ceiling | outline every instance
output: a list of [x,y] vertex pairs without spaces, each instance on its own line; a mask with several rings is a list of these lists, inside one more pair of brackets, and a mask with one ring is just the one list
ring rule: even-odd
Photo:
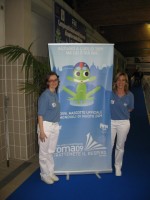
[[105,38],[109,42],[115,44],[115,48],[125,57],[146,57],[150,56],[150,0],[63,0],[70,6],[85,20]]

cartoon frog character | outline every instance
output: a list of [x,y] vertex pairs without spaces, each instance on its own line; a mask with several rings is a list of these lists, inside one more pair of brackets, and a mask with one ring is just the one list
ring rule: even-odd
[[88,92],[87,93],[87,88],[86,84],[87,82],[91,82],[95,80],[97,78],[94,76],[90,76],[90,70],[88,65],[84,62],[79,62],[74,66],[73,73],[73,77],[69,76],[67,76],[67,80],[77,83],[76,92],[74,92],[66,87],[64,86],[63,85],[63,90],[72,96],[68,99],[71,101],[77,102],[75,103],[81,105],[85,104],[89,101],[93,101],[94,99],[94,97],[92,97],[93,94],[100,90],[100,86],[95,87],[95,88]]

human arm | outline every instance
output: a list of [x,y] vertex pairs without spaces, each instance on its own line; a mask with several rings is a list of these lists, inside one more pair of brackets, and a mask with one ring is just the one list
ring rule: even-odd
[[45,140],[47,137],[44,131],[43,124],[43,117],[42,116],[38,116],[38,121],[40,133],[39,132],[39,137],[42,142],[45,142]]
[[48,99],[46,93],[47,92],[43,92],[41,96],[39,97],[38,102],[38,117],[39,133],[39,139],[43,142],[45,142],[45,140],[47,137],[44,131],[43,123],[45,114],[46,113],[47,105],[48,100],[46,99]]

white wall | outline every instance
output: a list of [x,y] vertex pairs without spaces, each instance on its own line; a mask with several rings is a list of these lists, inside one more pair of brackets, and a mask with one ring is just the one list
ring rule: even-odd
[[48,57],[48,43],[54,42],[53,41],[53,1],[51,0],[47,0],[44,2],[40,0],[32,0],[32,21],[31,30],[32,28],[31,42],[35,42],[34,43],[32,47],[32,50],[34,54],[34,55],[39,56]]
[[6,0],[5,3],[5,44],[17,45],[22,46],[20,47],[28,48],[30,43],[31,43],[31,0]]
[[34,43],[32,47],[32,49],[35,55],[40,56],[47,57],[48,49],[48,43],[52,42],[51,21],[50,23],[50,20],[41,16],[34,12],[32,12],[32,39],[31,39]]

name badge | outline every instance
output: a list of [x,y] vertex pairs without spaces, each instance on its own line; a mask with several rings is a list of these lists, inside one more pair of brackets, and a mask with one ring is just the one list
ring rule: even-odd
[[114,104],[116,102],[113,100],[111,100],[111,104]]
[[56,107],[56,103],[54,103],[56,102],[52,103],[52,107]]

